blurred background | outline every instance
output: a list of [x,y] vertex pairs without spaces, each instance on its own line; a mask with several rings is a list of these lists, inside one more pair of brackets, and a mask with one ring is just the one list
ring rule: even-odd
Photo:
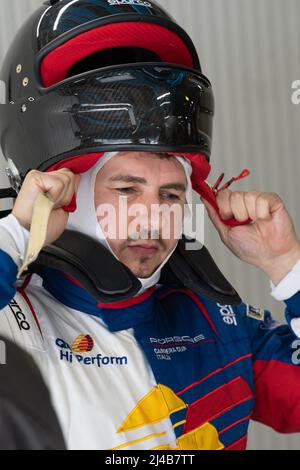
[[[258,190],[276,192],[282,197],[295,222],[300,235],[300,216],[297,196],[299,189],[300,165],[300,107],[292,104],[292,83],[300,78],[300,0],[160,0],[161,4],[169,11],[190,34],[199,52],[204,74],[212,81],[216,100],[216,111],[212,160],[212,174],[210,178],[214,183],[221,172],[226,171],[226,181],[239,174],[243,168],[251,169],[251,177],[234,185],[235,190]],[[205,242],[219,266],[235,287],[245,302],[271,310],[278,321],[284,321],[284,304],[274,301],[270,295],[270,284],[268,279],[257,270],[239,261],[222,244],[213,226],[207,221]],[[0,64],[3,59],[9,44],[19,26],[32,11],[41,4],[43,0],[0,0]],[[251,428],[248,449],[300,449],[300,435],[282,436],[261,425],[253,424]],[[2,188],[7,185],[4,159],[0,153],[0,183]],[[0,209],[7,208],[3,202]]]

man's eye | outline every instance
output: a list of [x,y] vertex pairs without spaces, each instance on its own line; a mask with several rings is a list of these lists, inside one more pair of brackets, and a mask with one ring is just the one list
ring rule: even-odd
[[134,191],[134,188],[130,188],[126,187],[127,188],[116,188],[117,191],[123,194],[130,194],[134,193],[135,189]]
[[172,201],[176,201],[180,200],[180,198],[177,194],[169,193],[163,193],[162,196],[163,197]]

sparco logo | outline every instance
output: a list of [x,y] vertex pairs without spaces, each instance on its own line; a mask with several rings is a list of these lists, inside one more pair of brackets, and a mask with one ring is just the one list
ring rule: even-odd
[[26,330],[26,331],[30,330],[30,326],[28,322],[27,321],[26,317],[22,310],[14,298],[11,303],[10,302],[9,307],[14,316],[20,330]]
[[154,8],[153,7],[149,2],[141,0],[108,0],[108,3],[111,5],[127,5],[142,6],[150,8]]

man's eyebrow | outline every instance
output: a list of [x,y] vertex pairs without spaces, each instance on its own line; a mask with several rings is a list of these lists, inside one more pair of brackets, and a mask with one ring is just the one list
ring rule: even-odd
[[130,183],[143,184],[147,184],[147,182],[145,178],[133,176],[131,175],[117,175],[112,177],[108,180],[111,182],[119,182]]
[[174,189],[178,191],[186,191],[186,185],[183,183],[179,183],[173,182],[175,183],[169,183],[162,186],[161,185],[161,189]]
[[[121,174],[123,175],[118,175],[114,176],[109,179],[110,182],[119,182],[137,184],[142,184],[146,185],[148,181],[144,178],[131,175],[125,175]],[[179,191],[186,191],[186,186],[184,183],[176,182],[172,182],[164,185],[162,185],[160,189],[173,189]]]

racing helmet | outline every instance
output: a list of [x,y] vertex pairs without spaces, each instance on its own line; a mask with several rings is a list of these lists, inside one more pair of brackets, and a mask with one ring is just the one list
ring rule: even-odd
[[8,163],[8,174],[13,188],[18,191],[27,172],[33,169],[48,171],[66,167],[77,173],[83,173],[92,167],[105,151],[148,151],[188,156],[192,163],[194,189],[199,190],[199,182],[203,183],[210,171],[210,161],[214,107],[214,98],[210,82],[202,73],[198,56],[191,39],[169,14],[153,0],[51,0],[46,2],[31,15],[18,32],[7,53],[0,74],[2,91],[0,102],[0,140],[3,153]]

